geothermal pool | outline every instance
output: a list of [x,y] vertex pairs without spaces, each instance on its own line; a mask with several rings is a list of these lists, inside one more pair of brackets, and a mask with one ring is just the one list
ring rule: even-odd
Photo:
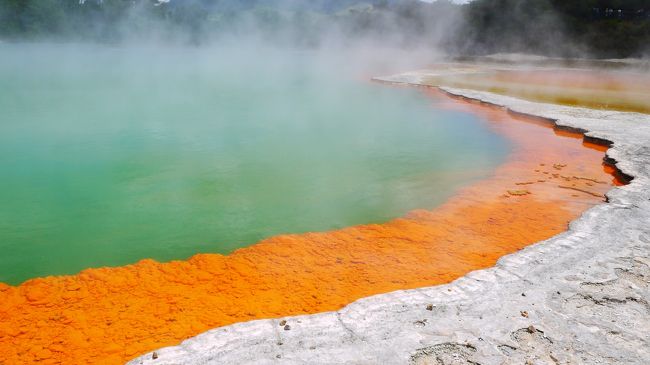
[[[2,171],[1,281],[17,284],[28,278],[98,266],[73,275],[41,277],[13,286],[0,283],[0,358],[12,363],[94,363],[121,364],[143,353],[176,343],[213,328],[244,321],[336,310],[360,298],[376,294],[447,283],[474,270],[492,266],[502,256],[565,231],[568,223],[587,209],[606,200],[604,194],[618,183],[602,160],[608,147],[584,141],[581,135],[551,128],[550,123],[512,115],[503,109],[454,99],[432,90],[414,90],[367,83],[366,73],[387,72],[353,67],[339,58],[305,53],[225,52],[186,48],[183,52],[70,47],[56,52],[41,46],[23,47],[7,46],[1,69],[3,119],[0,156]],[[163,263],[139,259],[149,257],[164,259],[192,257]]]
[[89,267],[118,266],[149,258],[165,261],[186,258],[198,253],[226,253],[278,234],[328,230],[360,224],[385,222],[417,208],[433,208],[448,198],[459,188],[488,175],[503,161],[510,148],[508,141],[488,128],[475,113],[436,107],[436,101],[415,90],[374,85],[341,67],[344,63],[318,61],[313,53],[244,52],[200,49],[150,50],[83,46],[9,45],[0,45],[0,202],[0,282],[17,284],[34,277],[58,274],[72,274]]

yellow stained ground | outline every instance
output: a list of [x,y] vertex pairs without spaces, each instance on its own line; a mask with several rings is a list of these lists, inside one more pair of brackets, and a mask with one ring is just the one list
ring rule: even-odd
[[532,69],[528,70],[518,69],[500,69],[480,68],[478,72],[472,72],[464,74],[444,75],[430,77],[426,82],[432,85],[439,85],[485,91],[542,102],[602,109],[650,113],[650,72],[632,71],[591,70],[571,69]]

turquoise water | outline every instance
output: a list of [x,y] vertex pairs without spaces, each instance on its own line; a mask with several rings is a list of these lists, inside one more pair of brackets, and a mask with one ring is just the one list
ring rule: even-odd
[[148,257],[160,260],[183,259],[202,252],[226,253],[276,234],[328,230],[356,224],[387,221],[416,208],[433,208],[461,186],[485,176],[504,159],[508,147],[504,140],[487,130],[473,115],[437,108],[433,100],[415,90],[369,83],[356,72],[344,72],[340,62],[324,62],[322,55],[289,51],[230,52],[198,49],[164,50],[142,50],[119,48],[0,45],[0,281],[16,284],[33,277],[56,274],[71,274],[88,267],[124,265]]

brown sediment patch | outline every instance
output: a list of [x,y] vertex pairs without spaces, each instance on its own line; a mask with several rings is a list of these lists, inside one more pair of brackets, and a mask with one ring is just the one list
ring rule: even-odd
[[[480,72],[465,74],[453,74],[429,77],[428,83],[435,85],[442,85],[452,87],[486,91],[499,94],[518,97],[535,101],[574,106],[582,106],[591,108],[650,113],[650,77],[647,73],[636,71],[620,71],[589,69],[542,69],[520,70],[494,70],[487,68]],[[443,66],[434,66],[434,68],[444,68]]]
[[[33,279],[17,287],[0,285],[0,363],[13,364],[39,362],[44,364],[69,363],[97,363],[116,364],[153,349],[173,344],[211,328],[245,320],[319,312],[337,309],[359,298],[389,291],[447,283],[473,270],[492,266],[499,257],[564,231],[568,223],[590,206],[603,202],[602,196],[614,183],[608,166],[603,167],[604,147],[577,139],[580,135],[554,131],[547,123],[511,115],[498,108],[454,101],[427,90],[441,106],[481,114],[489,127],[513,141],[514,151],[492,177],[463,189],[443,205],[431,211],[419,210],[384,224],[362,225],[329,232],[276,236],[228,255],[202,254],[185,261],[163,263],[147,260],[125,267],[89,269],[77,275]],[[571,186],[594,194],[579,193],[559,186]],[[508,194],[522,189],[518,183],[525,183],[526,194]]]

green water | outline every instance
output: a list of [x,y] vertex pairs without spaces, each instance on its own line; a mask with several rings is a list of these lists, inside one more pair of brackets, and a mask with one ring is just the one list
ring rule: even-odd
[[505,157],[508,146],[472,115],[437,108],[434,101],[415,90],[369,83],[359,72],[345,72],[339,64],[305,52],[232,52],[192,49],[170,51],[108,48],[86,46],[0,45],[0,281],[16,284],[29,278],[55,274],[72,274],[88,267],[124,265],[148,257],[160,260],[183,259],[202,252],[226,253],[276,234],[328,230],[356,224],[387,221],[416,208],[432,208],[449,197],[458,187],[485,176]]

